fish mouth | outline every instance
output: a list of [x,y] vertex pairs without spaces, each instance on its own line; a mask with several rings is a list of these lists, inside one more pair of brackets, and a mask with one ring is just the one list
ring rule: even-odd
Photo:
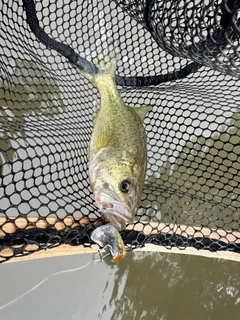
[[97,200],[96,198],[96,202],[98,206],[101,211],[104,218],[106,220],[112,224],[118,231],[124,230],[126,228],[126,224],[131,224],[133,219],[132,218],[132,210],[125,204],[121,202],[114,191],[107,189],[101,189],[99,195]]

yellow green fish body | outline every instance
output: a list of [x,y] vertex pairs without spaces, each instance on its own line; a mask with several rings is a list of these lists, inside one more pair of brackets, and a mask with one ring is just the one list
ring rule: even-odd
[[131,224],[141,201],[142,191],[146,173],[147,153],[147,140],[145,131],[142,123],[146,114],[150,108],[149,106],[134,108],[127,106],[122,99],[115,83],[115,61],[113,58],[96,76],[89,76],[90,81],[98,90],[100,94],[101,102],[100,108],[93,122],[93,130],[89,148],[89,176],[96,203],[101,211],[104,218],[112,224],[119,231],[125,229],[127,224]]

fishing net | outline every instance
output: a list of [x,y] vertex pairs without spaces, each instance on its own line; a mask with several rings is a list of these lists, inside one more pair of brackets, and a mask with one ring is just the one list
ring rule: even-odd
[[230,0],[200,1],[136,0],[72,1],[16,1],[2,0],[0,10],[1,32],[0,138],[0,261],[65,244],[89,247],[93,244],[90,238],[91,232],[103,222],[94,201],[88,178],[87,150],[92,130],[92,114],[100,101],[98,93],[76,66],[79,57],[86,62],[98,56],[112,44],[118,53],[117,61],[116,81],[125,102],[130,106],[151,105],[152,108],[144,122],[148,138],[148,166],[142,201],[134,223],[120,234],[129,250],[150,243],[170,248],[175,247],[182,249],[190,247],[212,251],[222,250],[240,252],[240,115],[239,110],[240,43],[239,1]]

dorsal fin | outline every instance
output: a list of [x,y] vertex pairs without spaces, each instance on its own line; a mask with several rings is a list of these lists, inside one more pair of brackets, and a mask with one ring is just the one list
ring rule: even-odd
[[146,115],[149,111],[151,108],[151,106],[140,106],[142,107],[138,107],[132,108],[137,114],[140,118],[143,121]]

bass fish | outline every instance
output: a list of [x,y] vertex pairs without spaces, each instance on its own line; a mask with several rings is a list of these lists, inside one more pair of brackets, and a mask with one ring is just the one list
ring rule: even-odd
[[140,204],[146,172],[147,156],[147,139],[143,123],[144,119],[151,106],[131,107],[125,104],[115,83],[115,67],[116,61],[114,56],[104,65],[100,68],[97,74],[93,75],[88,75],[88,79],[99,91],[101,102],[100,107],[93,122],[93,130],[90,142],[88,155],[89,161],[89,175],[91,187],[95,198],[95,201],[101,212],[104,219],[111,223],[118,231],[124,230],[127,224],[133,223],[133,219]]

